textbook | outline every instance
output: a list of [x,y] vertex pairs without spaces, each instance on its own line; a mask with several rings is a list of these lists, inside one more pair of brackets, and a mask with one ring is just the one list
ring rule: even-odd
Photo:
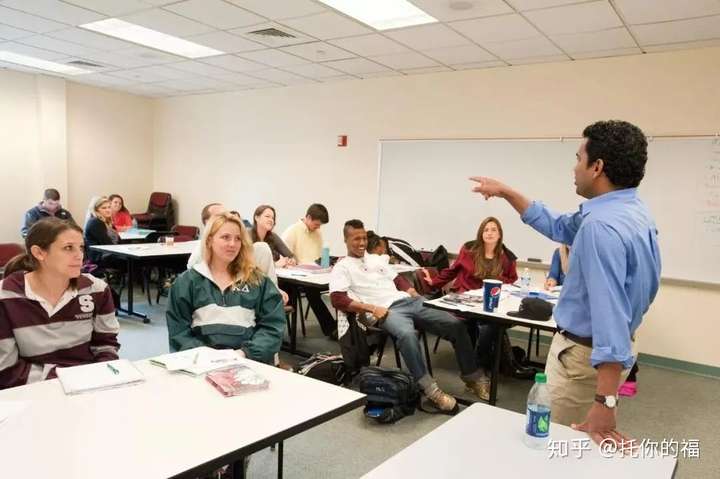
[[307,273],[316,274],[330,273],[333,269],[329,267],[328,268],[324,268],[316,264],[298,264],[287,269],[289,269],[303,272]]
[[472,294],[464,293],[451,293],[442,297],[439,301],[446,303],[461,306],[475,307],[482,306],[483,300],[482,296]]
[[211,348],[204,346],[192,349],[163,355],[148,359],[152,364],[163,367],[169,371],[177,371],[194,376],[198,376],[220,368],[241,363],[243,359],[235,350],[229,349],[220,350]]
[[143,375],[132,362],[126,359],[121,359],[112,361],[89,364],[71,367],[56,367],[56,373],[65,393],[69,395],[102,390],[137,384],[145,380]]
[[223,396],[227,397],[239,395],[246,392],[267,389],[269,385],[269,381],[264,377],[246,365],[235,365],[212,371],[206,376],[206,380],[218,390]]

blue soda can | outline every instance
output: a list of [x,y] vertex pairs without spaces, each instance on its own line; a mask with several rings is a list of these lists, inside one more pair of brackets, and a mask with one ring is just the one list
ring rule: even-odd
[[494,312],[499,304],[502,282],[498,280],[492,280],[488,279],[483,281],[483,310],[487,312]]

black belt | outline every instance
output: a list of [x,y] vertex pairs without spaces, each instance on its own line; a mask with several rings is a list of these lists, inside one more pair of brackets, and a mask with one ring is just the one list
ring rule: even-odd
[[559,330],[559,333],[571,340],[579,344],[592,348],[592,337],[581,337],[573,334],[568,331],[564,330]]

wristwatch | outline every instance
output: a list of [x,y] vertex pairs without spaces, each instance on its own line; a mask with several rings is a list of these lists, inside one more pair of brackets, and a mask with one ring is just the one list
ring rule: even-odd
[[595,401],[601,404],[610,409],[613,409],[617,407],[618,399],[616,396],[611,395],[605,396],[597,394],[595,396]]

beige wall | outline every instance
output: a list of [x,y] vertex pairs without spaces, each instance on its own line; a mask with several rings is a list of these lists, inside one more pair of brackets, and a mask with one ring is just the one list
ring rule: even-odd
[[67,82],[67,160],[69,196],[68,206],[79,221],[84,217],[90,199],[95,195],[121,194],[131,212],[144,212],[153,184],[153,100],[144,97]]
[[[385,138],[423,138],[577,136],[583,127],[596,119],[621,118],[638,124],[649,134],[713,134],[720,131],[720,97],[714,93],[720,73],[720,48],[627,57],[357,81],[259,91],[184,97],[157,101],[155,112],[154,189],[171,191],[180,202],[180,222],[195,224],[202,204],[219,199],[247,215],[261,202],[269,202],[278,208],[280,230],[304,213],[305,206],[314,200],[324,202],[330,209],[331,223],[324,233],[334,252],[342,252],[340,228],[345,219],[356,216],[375,226],[378,139]],[[643,327],[640,343],[643,352],[720,367],[720,354],[712,337],[702,332],[715,330],[717,319],[707,311],[720,311],[720,292],[664,286]],[[335,142],[337,134],[349,134],[349,147],[337,149]],[[408,188],[408,202],[417,193]]]
[[0,203],[0,242],[21,242],[20,230],[25,211],[39,202],[45,189],[51,187],[58,189],[65,200],[67,192],[67,170],[65,104],[65,81],[55,78],[1,70],[0,75],[0,152],[0,167],[2,182],[3,199]]

